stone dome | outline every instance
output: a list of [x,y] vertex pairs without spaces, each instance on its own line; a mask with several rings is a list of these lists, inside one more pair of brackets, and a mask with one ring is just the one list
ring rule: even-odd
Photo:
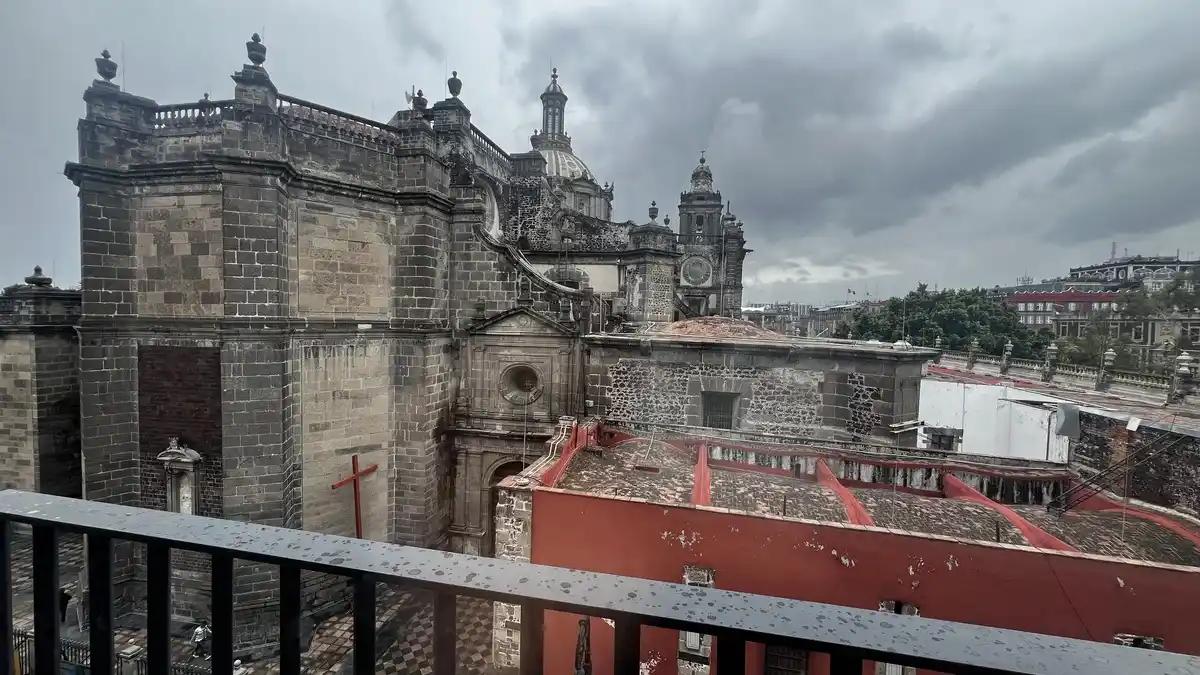
[[558,177],[569,180],[582,179],[595,181],[594,176],[588,167],[575,155],[568,149],[561,147],[544,147],[539,150],[546,162],[546,173],[548,177]]

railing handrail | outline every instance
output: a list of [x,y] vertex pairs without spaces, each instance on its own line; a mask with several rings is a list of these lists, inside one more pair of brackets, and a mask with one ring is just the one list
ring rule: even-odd
[[398,134],[399,130],[388,124],[335,109],[289,95],[277,94],[277,101],[296,106],[312,109],[319,112],[369,126],[391,134]]
[[[899,618],[878,611],[763,596],[431,550],[243,522],[201,517],[11,490],[0,492],[0,520],[33,524],[36,539],[39,531],[66,530],[152,545],[150,550],[175,548],[348,576],[370,582],[365,587],[373,603],[373,581],[409,583],[444,593],[454,593],[612,619],[618,623],[618,642],[629,645],[621,631],[641,624],[731,637],[734,645],[749,640],[829,652],[840,658],[863,658],[950,672],[1054,674],[1063,673],[1192,672],[1200,668],[1198,657],[916,617]],[[151,569],[161,585],[170,577]],[[35,594],[39,571],[35,564]],[[157,601],[166,602],[166,592]]]
[[509,154],[476,126],[471,124],[472,133],[476,136],[477,140],[482,140],[484,144],[503,159],[507,161],[512,161]]
[[161,112],[167,112],[179,110],[184,110],[208,108],[216,108],[233,105],[236,101],[233,99],[211,100],[207,99],[203,99],[194,102],[186,103],[164,104],[153,107],[152,111],[156,113]]

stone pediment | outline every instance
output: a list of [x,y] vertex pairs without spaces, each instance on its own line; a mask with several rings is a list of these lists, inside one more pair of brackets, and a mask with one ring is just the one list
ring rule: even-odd
[[468,331],[472,334],[503,335],[535,335],[556,336],[570,335],[572,331],[544,314],[525,307],[517,307],[490,317],[472,326]]
[[186,445],[179,444],[178,437],[170,437],[168,448],[156,456],[157,460],[167,464],[194,464],[202,460],[198,452]]

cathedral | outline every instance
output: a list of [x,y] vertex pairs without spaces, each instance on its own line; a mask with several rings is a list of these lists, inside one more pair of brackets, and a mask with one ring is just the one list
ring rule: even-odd
[[[449,98],[430,104],[420,92],[385,124],[281,93],[264,66],[267,48],[256,34],[246,45],[248,62],[233,75],[233,97],[165,105],[124,91],[112,82],[118,67],[105,52],[96,61],[99,76],[85,92],[86,114],[79,124],[80,157],[65,168],[79,195],[82,251],[78,373],[82,467],[72,466],[88,499],[488,555],[493,551],[493,486],[540,455],[562,418],[603,416],[611,402],[590,342],[605,335],[630,336],[630,353],[652,348],[638,334],[675,321],[731,314],[741,306],[744,225],[724,207],[709,164],[702,156],[679,200],[677,231],[654,203],[643,223],[612,221],[613,183],[602,183],[575,153],[566,125],[567,95],[555,70],[541,96],[544,116],[527,152],[507,152],[473,124],[457,73],[448,81]],[[272,643],[272,569],[245,564],[236,575],[238,648],[252,650]],[[207,613],[207,566],[199,555],[175,560],[174,612],[184,619]],[[307,606],[314,615],[345,600],[337,579],[305,578]],[[137,606],[138,556],[130,553],[118,567],[118,585]]]

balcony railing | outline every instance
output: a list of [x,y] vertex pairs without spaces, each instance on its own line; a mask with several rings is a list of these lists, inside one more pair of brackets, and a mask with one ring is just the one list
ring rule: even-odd
[[234,100],[224,100],[212,101],[205,99],[194,103],[160,105],[152,110],[151,117],[151,127],[157,131],[194,130],[198,128],[216,126],[224,119],[229,117],[234,105]]
[[1197,673],[1200,658],[916,617],[899,617],[874,611],[464,555],[233,521],[183,515],[11,490],[0,493],[0,674],[11,671],[13,646],[10,552],[12,522],[32,525],[35,673],[59,675],[61,649],[58,618],[58,533],[79,531],[87,536],[87,555],[90,673],[113,674],[112,553],[115,539],[146,545],[147,664],[149,673],[169,673],[171,551],[184,549],[212,556],[212,672],[233,672],[233,572],[235,559],[279,565],[279,672],[300,673],[301,569],[350,577],[353,598],[353,673],[375,673],[376,582],[406,583],[434,591],[434,675],[449,675],[455,671],[456,595],[520,604],[520,670],[523,675],[543,673],[542,633],[544,612],[548,609],[607,618],[614,623],[613,675],[638,674],[641,625],[715,635],[719,675],[743,674],[747,640],[830,654],[833,675],[860,674],[865,659],[954,673]]

